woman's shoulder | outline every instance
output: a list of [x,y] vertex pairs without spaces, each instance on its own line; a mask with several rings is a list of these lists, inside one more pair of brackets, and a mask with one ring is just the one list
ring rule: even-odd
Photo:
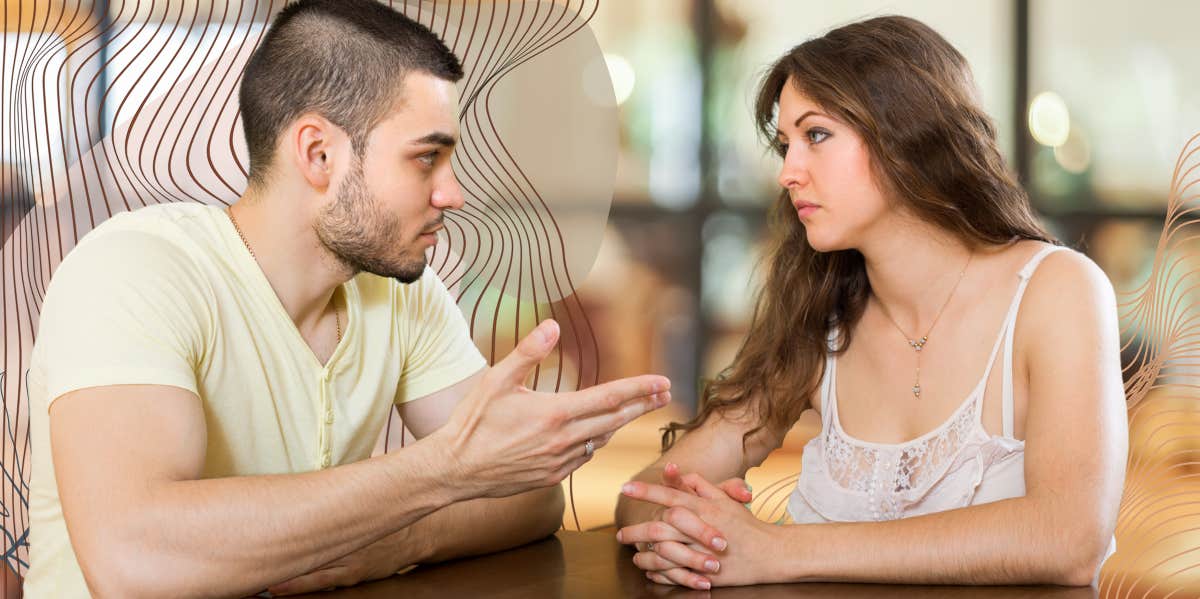
[[[1102,269],[1087,255],[1068,246],[1054,244],[1038,240],[1021,240],[990,251],[1001,262],[996,270],[1014,273],[1027,269],[1030,278],[1025,294],[1027,298],[1058,293],[1080,293],[1102,291],[1106,287],[1111,290],[1109,279]],[[1022,301],[1022,313],[1025,305],[1032,302]],[[1040,261],[1033,261],[1041,255]]]
[[[1106,273],[1087,255],[1067,246],[1057,246],[1039,241],[1029,241],[1025,252],[1028,256],[1026,263],[1041,253],[1046,252],[1040,262],[1034,265],[1027,284],[1026,295],[1030,304],[1044,303],[1059,304],[1063,298],[1076,298],[1091,297],[1102,299],[1112,293],[1112,284]],[[1046,251],[1056,247],[1057,251]]]
[[[1108,276],[1091,258],[1079,251],[1067,247],[1059,250],[1048,252],[1032,271],[1019,310],[1016,335],[1028,339],[1032,336],[1037,338],[1073,336],[1094,328],[1116,314],[1115,292]],[[1030,259],[1053,245],[1038,241],[1028,248]]]

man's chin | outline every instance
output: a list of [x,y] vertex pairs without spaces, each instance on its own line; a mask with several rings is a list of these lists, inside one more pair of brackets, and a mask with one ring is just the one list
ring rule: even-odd
[[403,284],[410,284],[419,280],[423,274],[427,264],[423,256],[420,262],[414,262],[396,269],[392,269],[389,273],[380,275],[391,278]]
[[366,272],[380,277],[393,279],[404,284],[410,284],[420,279],[427,266],[427,258],[422,254],[419,260],[415,259],[410,261],[397,263],[374,259],[354,259],[349,256],[341,256],[342,261],[353,268],[354,272]]
[[422,270],[421,272],[411,273],[405,273],[391,276],[391,278],[403,284],[411,284],[417,281],[421,278]]

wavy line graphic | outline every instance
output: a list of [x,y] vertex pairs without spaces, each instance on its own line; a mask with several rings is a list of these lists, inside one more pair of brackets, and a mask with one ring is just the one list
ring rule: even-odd
[[1176,162],[1167,199],[1167,212],[1149,277],[1139,287],[1119,293],[1118,300],[1126,356],[1124,370],[1130,430],[1130,448],[1125,489],[1116,532],[1118,550],[1102,568],[1101,597],[1182,597],[1200,594],[1200,387],[1200,257],[1200,133],[1187,141]]

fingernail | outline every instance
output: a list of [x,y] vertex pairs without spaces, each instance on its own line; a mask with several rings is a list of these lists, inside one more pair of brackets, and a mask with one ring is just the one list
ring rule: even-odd
[[635,487],[631,483],[627,483],[623,485],[621,491],[625,494],[630,494],[634,492]]
[[711,584],[709,581],[703,580],[701,581],[700,581],[698,586],[700,586],[703,590],[707,590],[711,589]]
[[725,550],[727,546],[727,542],[723,538],[717,537],[713,539],[713,547],[720,551]]
[[704,565],[707,570],[715,573],[719,571],[720,565],[717,561],[713,560],[707,560]]
[[623,542],[622,537],[622,533],[619,529],[616,534],[616,538],[618,542]]
[[745,484],[745,485],[747,492],[753,493],[753,489],[752,486],[748,483]]

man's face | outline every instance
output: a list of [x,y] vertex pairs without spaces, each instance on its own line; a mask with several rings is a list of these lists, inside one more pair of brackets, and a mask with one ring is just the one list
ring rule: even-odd
[[453,83],[415,71],[404,78],[402,107],[384,120],[370,133],[364,157],[355,159],[337,188],[335,200],[319,213],[315,228],[319,240],[338,258],[357,271],[363,271],[409,283],[419,279],[426,265],[426,250],[437,242],[436,232],[442,228],[443,211],[463,206],[461,190],[451,169],[450,156],[457,139],[457,93]]

